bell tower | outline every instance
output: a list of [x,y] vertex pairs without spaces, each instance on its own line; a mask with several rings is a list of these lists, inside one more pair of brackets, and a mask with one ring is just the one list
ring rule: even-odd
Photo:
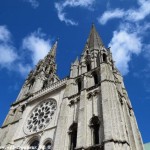
[[58,124],[55,141],[54,150],[118,150],[143,150],[142,140],[137,125],[133,110],[125,88],[124,86],[123,79],[121,75],[115,66],[112,57],[112,55],[109,48],[105,48],[105,47],[101,39],[96,30],[93,24],[84,49],[79,61],[78,57],[71,66],[70,77],[67,82],[67,84],[60,112],[60,115],[58,120]]
[[56,71],[57,67],[55,63],[56,54],[57,44],[58,41],[56,41],[49,53],[46,55],[44,59],[39,61],[34,70],[31,70],[25,82],[17,99],[17,101],[23,98],[29,97],[33,95],[32,94],[51,85],[53,83],[59,81],[59,79],[56,74]]

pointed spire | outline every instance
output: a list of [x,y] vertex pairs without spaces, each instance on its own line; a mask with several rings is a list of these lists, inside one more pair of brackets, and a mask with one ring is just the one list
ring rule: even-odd
[[94,24],[92,24],[91,30],[89,36],[87,40],[87,45],[90,50],[93,49],[99,49],[101,45],[102,47],[104,45],[97,31],[96,30],[96,29]]
[[52,57],[53,56],[54,59],[56,56],[56,52],[58,41],[58,39],[57,39],[50,51],[49,53]]

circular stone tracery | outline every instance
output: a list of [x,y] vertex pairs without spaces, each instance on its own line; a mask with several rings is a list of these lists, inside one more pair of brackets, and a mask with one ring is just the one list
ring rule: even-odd
[[56,109],[56,101],[52,100],[48,100],[50,101],[46,101],[37,106],[32,112],[28,118],[27,123],[27,128],[29,132],[33,132],[41,130],[46,127],[47,124],[48,126],[48,122],[49,124],[51,120],[53,115],[54,115],[54,113]]

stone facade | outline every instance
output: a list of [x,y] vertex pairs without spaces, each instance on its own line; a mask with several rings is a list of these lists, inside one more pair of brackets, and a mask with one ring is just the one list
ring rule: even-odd
[[34,70],[30,72],[24,84],[16,101],[12,104],[9,112],[0,130],[0,146],[6,148],[13,147],[17,148],[21,147],[36,146],[47,149],[60,150],[138,150],[143,150],[143,145],[141,137],[130,101],[128,97],[127,92],[124,86],[123,79],[121,75],[115,66],[112,57],[111,51],[105,47],[93,24],[91,30],[91,31],[80,59],[76,59],[74,63],[71,66],[70,76],[62,80],[59,79],[56,74],[56,66],[55,62],[57,42],[54,45],[46,57],[38,63]]

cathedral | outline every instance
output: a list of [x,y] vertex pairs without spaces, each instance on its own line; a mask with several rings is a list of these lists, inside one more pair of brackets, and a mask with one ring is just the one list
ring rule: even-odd
[[57,45],[58,41],[57,40],[45,58],[39,61],[33,70],[29,74],[23,85],[15,102],[11,106],[7,116],[0,130],[0,149],[13,149],[17,150],[20,149],[67,150],[144,150],[141,136],[132,107],[132,106],[125,88],[122,76],[115,66],[110,49],[105,47],[94,25],[92,25],[91,30],[83,51],[79,59],[76,59],[72,65],[71,63],[70,76],[60,80],[56,73],[56,61],[55,63]]

